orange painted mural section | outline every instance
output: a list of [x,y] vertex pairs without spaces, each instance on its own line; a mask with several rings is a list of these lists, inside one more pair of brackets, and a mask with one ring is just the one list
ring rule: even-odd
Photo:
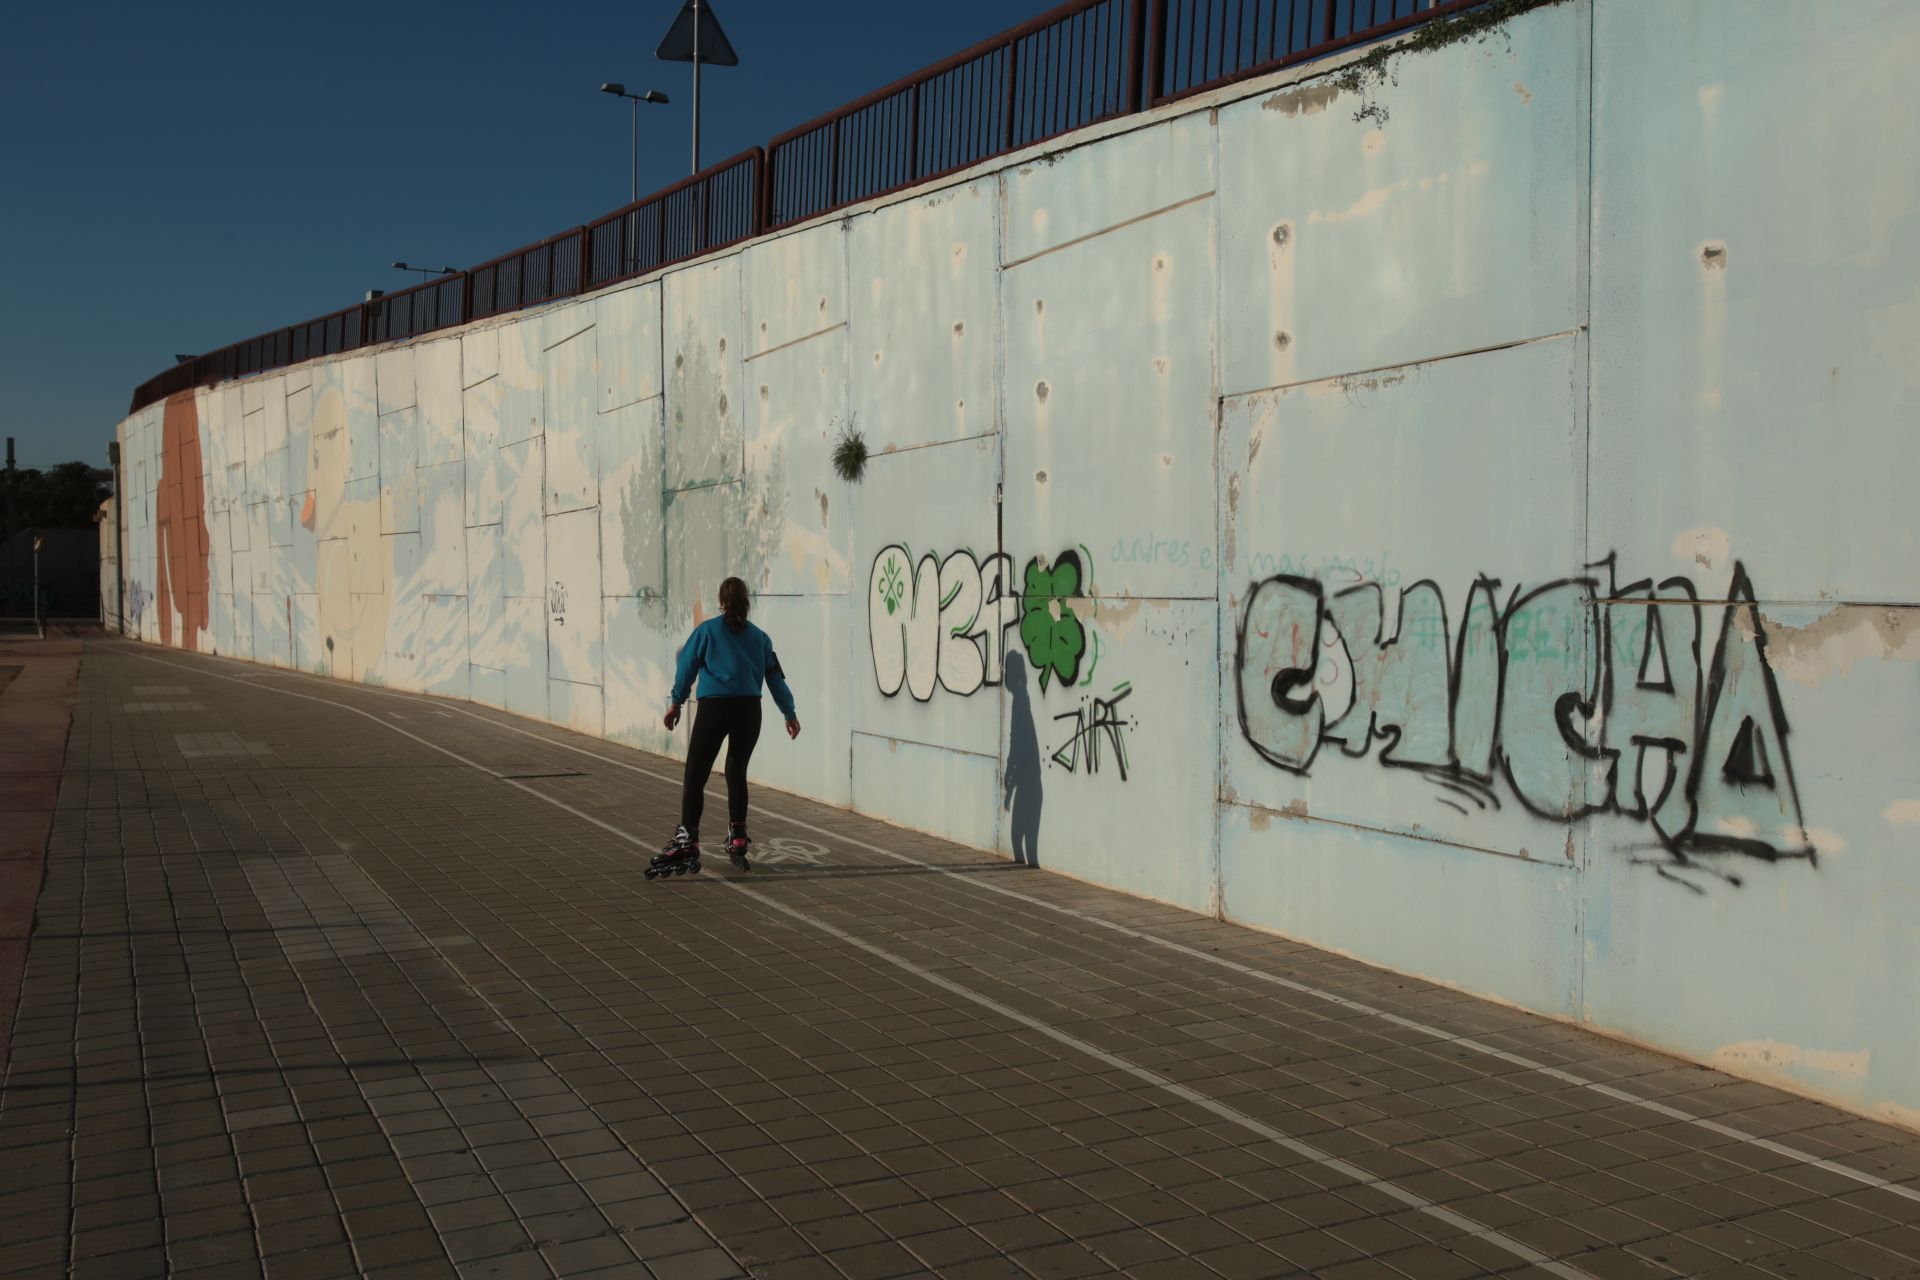
[[177,609],[182,621],[181,647],[194,648],[198,634],[207,627],[209,608],[209,539],[205,514],[205,488],[196,399],[192,390],[173,395],[165,404],[160,481],[154,501],[158,540],[156,601],[163,644],[173,644],[173,616]]

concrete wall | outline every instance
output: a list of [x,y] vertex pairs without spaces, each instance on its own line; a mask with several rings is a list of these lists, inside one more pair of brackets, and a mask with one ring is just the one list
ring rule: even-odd
[[[1294,936],[1913,1123],[1920,1123],[1920,1028],[1908,987],[1920,967],[1920,544],[1909,495],[1920,485],[1920,290],[1920,101],[1906,87],[1920,50],[1920,8],[1894,0],[1752,5],[1745,0],[1563,0],[1482,39],[1400,58],[1361,94],[1299,72],[1238,88],[623,288],[443,336],[226,385],[129,418],[129,611],[148,640],[474,700],[668,754],[685,742],[659,727],[676,647],[728,572],[746,576],[799,694],[806,737],[766,742],[754,763],[764,781],[1119,888]],[[835,475],[828,452],[849,425],[876,451],[857,485]]]
[[117,499],[110,497],[103,501],[95,516],[97,532],[100,619],[104,630],[115,631],[119,630],[120,618],[118,567],[121,554],[116,514]]

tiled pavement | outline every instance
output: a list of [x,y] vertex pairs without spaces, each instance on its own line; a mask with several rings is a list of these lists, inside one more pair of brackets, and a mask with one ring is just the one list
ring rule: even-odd
[[1140,1277],[1897,1276],[1920,1274],[1920,1138],[1770,1090],[1202,917],[1130,899],[764,790],[755,809],[760,868],[645,884],[637,871],[672,819],[672,763],[490,711],[103,640],[87,650],[0,1114],[0,1274],[110,1276],[574,1275],[832,1277]]

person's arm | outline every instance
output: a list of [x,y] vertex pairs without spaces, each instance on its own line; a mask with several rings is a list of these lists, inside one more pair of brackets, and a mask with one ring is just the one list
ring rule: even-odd
[[783,670],[777,655],[769,644],[766,671],[766,682],[777,706],[790,726],[796,726],[798,722],[793,695],[785,679]]
[[670,732],[678,721],[680,709],[689,697],[704,654],[705,642],[705,631],[697,626],[681,650],[674,680],[670,693],[671,705],[664,719]]

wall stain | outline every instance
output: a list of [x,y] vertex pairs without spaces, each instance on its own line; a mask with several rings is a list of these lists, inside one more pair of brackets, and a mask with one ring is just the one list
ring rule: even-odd
[[1281,91],[1265,99],[1262,104],[1264,110],[1278,112],[1289,117],[1307,116],[1323,113],[1341,94],[1341,86],[1331,83],[1316,83]]
[[1806,687],[1818,687],[1829,679],[1844,677],[1862,660],[1920,662],[1920,629],[1914,610],[1873,606],[1839,606],[1813,622],[1796,626],[1762,612],[1772,669],[1785,678]]

